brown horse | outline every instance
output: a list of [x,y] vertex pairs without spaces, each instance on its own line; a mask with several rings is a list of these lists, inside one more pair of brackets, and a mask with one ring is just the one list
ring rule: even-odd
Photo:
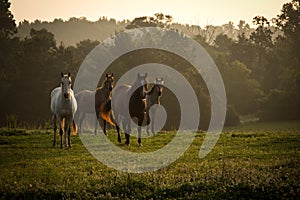
[[[155,119],[156,109],[154,108],[150,110],[151,106],[152,106],[156,104],[160,105],[160,98],[162,95],[164,85],[163,87],[164,82],[162,77],[161,79],[156,78],[154,86],[151,89],[151,90],[146,93],[146,104],[147,124],[150,124],[150,114],[151,116],[151,130],[152,134],[155,134],[154,127],[154,123]],[[147,133],[149,136],[149,126],[147,126]]]
[[137,118],[138,128],[138,145],[141,146],[141,127],[145,116],[146,106],[146,102],[145,98],[146,96],[146,92],[148,88],[148,84],[146,79],[147,73],[142,77],[139,72],[137,78],[135,82],[132,86],[126,85],[120,85],[113,90],[112,95],[112,101],[113,111],[115,122],[117,122],[116,126],[118,134],[118,141],[121,142],[121,140],[118,123],[122,117],[122,124],[125,134],[126,139],[125,144],[130,145],[130,139],[131,127],[130,123],[132,118]]
[[94,133],[96,134],[97,133],[97,129],[98,121],[100,120],[100,116],[103,120],[103,130],[105,135],[106,133],[106,122],[107,122],[113,126],[115,125],[111,120],[110,116],[111,110],[111,92],[113,88],[114,81],[114,77],[113,74],[109,75],[110,74],[106,74],[106,78],[103,82],[101,86],[94,91],[85,90],[81,91],[75,95],[78,105],[78,109],[76,113],[75,118],[78,124],[79,128],[79,134],[81,131],[81,126],[84,119],[87,113],[92,113],[96,112],[96,117],[95,128]]

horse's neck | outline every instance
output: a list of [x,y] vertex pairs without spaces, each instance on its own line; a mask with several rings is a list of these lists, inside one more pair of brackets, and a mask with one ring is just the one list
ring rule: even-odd
[[64,98],[63,93],[62,91],[60,95],[61,97],[61,101],[63,106],[67,106],[71,105],[72,93],[71,91],[70,93],[70,97],[68,98]]
[[71,97],[66,99],[66,98],[63,97],[63,95],[61,95],[62,105],[65,106],[71,105]]
[[102,105],[104,103],[108,102],[110,100],[111,96],[111,91],[107,90],[107,88],[103,87],[101,87],[97,89],[95,95],[95,106],[98,107]]
[[160,100],[160,96],[155,92],[154,91],[156,86],[154,85],[151,89],[147,94],[147,104],[151,105],[155,104],[159,104]]
[[101,95],[106,99],[108,99],[111,95],[111,91],[104,87],[101,87],[100,86],[99,91],[101,91]]

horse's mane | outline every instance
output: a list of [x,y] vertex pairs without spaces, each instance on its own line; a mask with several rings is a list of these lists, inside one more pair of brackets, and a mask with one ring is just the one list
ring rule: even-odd
[[104,87],[105,86],[105,82],[108,80],[106,78],[102,83],[100,87],[99,86],[100,89]]
[[146,92],[147,95],[151,95],[154,91],[154,89],[156,85],[155,83],[151,88],[151,89]]

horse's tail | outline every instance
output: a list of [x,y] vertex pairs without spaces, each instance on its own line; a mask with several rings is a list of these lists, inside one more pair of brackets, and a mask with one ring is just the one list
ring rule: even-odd
[[74,135],[78,135],[78,131],[77,126],[74,120],[72,122],[72,131],[73,129],[72,134]]
[[110,124],[110,125],[115,126],[115,125],[114,121],[113,123],[110,117],[111,111],[111,110],[108,112],[103,112],[101,113],[101,117]]
[[64,130],[65,122],[65,118],[62,118],[61,121],[61,126],[62,130]]

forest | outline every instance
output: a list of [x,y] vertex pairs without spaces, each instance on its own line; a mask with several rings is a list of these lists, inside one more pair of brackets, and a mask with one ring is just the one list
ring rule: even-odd
[[[185,33],[204,47],[216,63],[222,76],[225,86],[227,98],[227,113],[225,125],[236,125],[245,119],[253,119],[263,121],[279,121],[300,119],[300,0],[294,0],[283,5],[278,15],[271,19],[260,16],[253,17],[253,24],[255,28],[250,28],[249,24],[242,21],[236,26],[231,22],[222,26],[207,25],[203,28],[196,25],[186,25],[173,23],[172,16],[159,13],[149,16],[144,16],[120,22],[101,16],[97,22],[91,22],[84,18],[71,18],[67,21],[56,19],[52,22],[42,22],[38,20],[32,23],[25,20],[17,25],[10,10],[10,2],[6,0],[1,0],[0,13],[0,126],[15,126],[34,127],[45,126],[51,117],[49,106],[51,90],[59,84],[60,73],[69,71],[74,79],[81,64],[89,53],[102,41],[111,36],[127,29],[146,27],[159,27]],[[114,62],[113,71],[117,77],[132,66],[149,62],[149,59],[174,67],[192,82],[198,77],[188,70],[186,61],[174,59],[173,55],[153,50],[134,52],[129,57],[138,57],[139,59],[128,62],[128,57]],[[210,118],[210,98],[205,83],[194,87],[201,109],[201,116],[200,129],[205,129]],[[168,101],[168,96],[173,95],[166,90],[161,103],[167,105],[167,111],[172,112],[177,105]],[[164,129],[170,129],[173,120],[171,119]],[[177,116],[169,113],[171,118]]]

